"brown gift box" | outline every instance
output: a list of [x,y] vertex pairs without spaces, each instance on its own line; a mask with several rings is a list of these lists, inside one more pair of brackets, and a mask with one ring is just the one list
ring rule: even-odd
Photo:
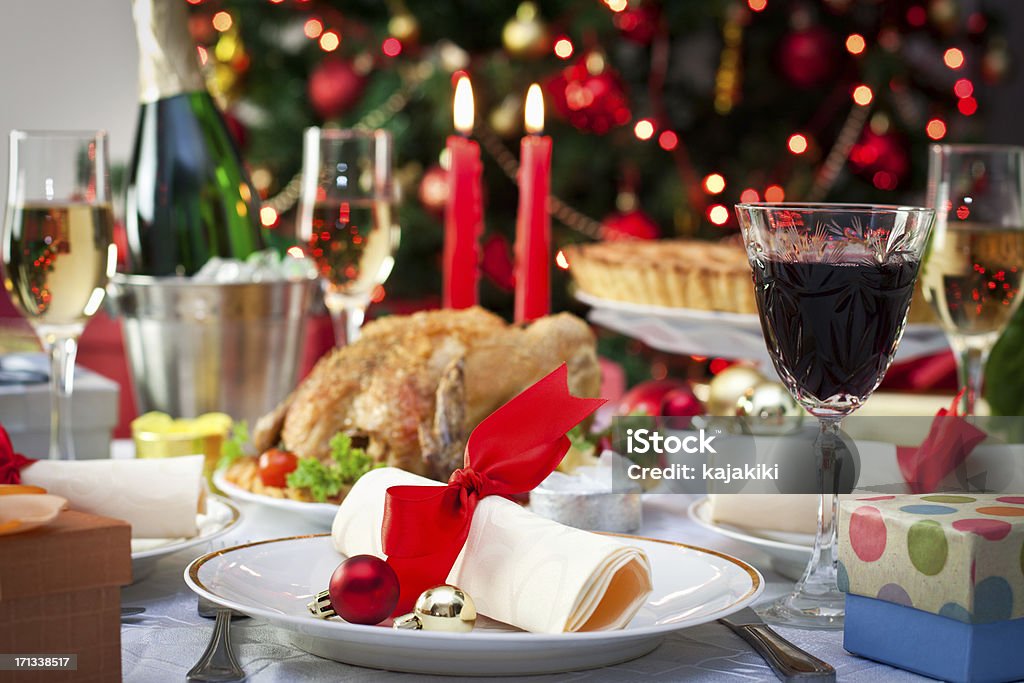
[[0,683],[11,681],[121,681],[120,622],[120,587],[131,582],[130,526],[123,521],[72,511],[64,511],[50,524],[28,532],[0,537],[0,654],[19,655],[77,655],[77,671],[0,671]]

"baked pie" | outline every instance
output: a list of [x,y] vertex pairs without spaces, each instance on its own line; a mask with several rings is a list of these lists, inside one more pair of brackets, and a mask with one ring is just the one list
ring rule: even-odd
[[[598,298],[637,304],[747,314],[757,314],[750,267],[743,246],[737,242],[715,242],[685,239],[613,241],[572,245],[563,249],[572,275],[580,291]],[[911,323],[933,323],[936,319],[917,286],[909,315]]]

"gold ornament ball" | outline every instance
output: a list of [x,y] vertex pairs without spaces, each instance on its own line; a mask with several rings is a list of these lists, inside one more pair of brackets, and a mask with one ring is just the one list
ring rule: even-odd
[[735,416],[737,402],[747,390],[765,381],[765,377],[753,367],[742,365],[734,365],[718,373],[710,382],[708,399],[706,404],[709,415],[718,416]]
[[738,400],[735,407],[736,417],[746,418],[745,422],[750,434],[784,434],[799,428],[804,411],[781,383],[772,381],[763,381],[746,391]]
[[389,34],[403,43],[410,43],[414,42],[418,39],[420,31],[420,26],[418,20],[410,13],[405,12],[394,15],[388,22],[388,30]]
[[418,598],[414,608],[414,613],[419,619],[423,629],[431,631],[468,632],[473,629],[477,616],[474,602],[470,596],[457,587],[449,585],[442,585],[424,591]]
[[547,28],[539,17],[536,5],[531,2],[523,2],[519,6],[514,17],[505,24],[502,33],[502,39],[505,49],[512,55],[518,57],[541,57],[548,51],[550,40]]
[[494,131],[503,137],[510,137],[517,131],[517,127],[521,124],[521,108],[522,104],[521,99],[512,95],[505,97],[501,103],[489,114],[489,123]]

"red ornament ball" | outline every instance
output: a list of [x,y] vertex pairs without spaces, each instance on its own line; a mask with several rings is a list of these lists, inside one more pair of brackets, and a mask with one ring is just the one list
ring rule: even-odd
[[447,172],[439,165],[433,165],[424,172],[418,188],[418,197],[422,205],[428,210],[435,213],[442,213],[449,197],[449,189]]
[[631,239],[641,239],[648,240],[657,239],[659,235],[659,229],[656,223],[641,210],[633,210],[627,212],[611,214],[602,221],[604,239],[608,241]]
[[613,20],[616,27],[627,40],[643,45],[649,44],[656,33],[659,19],[658,9],[651,1],[637,6],[631,4],[624,10],[615,14]]
[[911,169],[906,142],[901,136],[890,131],[880,134],[873,132],[870,128],[866,128],[860,138],[851,149],[849,157],[849,164],[854,173],[873,183],[877,188],[884,190],[894,190],[905,182]]
[[377,624],[387,618],[394,612],[399,600],[399,582],[396,572],[383,560],[371,555],[358,555],[349,558],[340,564],[332,574],[329,585],[329,593],[332,607],[341,618],[351,623],[369,625]]
[[595,134],[603,134],[630,121],[631,114],[624,86],[620,77],[606,62],[606,58],[598,52],[589,52],[565,68],[546,82],[545,87],[550,96],[550,101],[555,111],[579,130]]
[[787,34],[780,43],[778,56],[780,69],[787,80],[798,88],[811,88],[823,84],[834,74],[838,61],[837,39],[828,31],[819,25],[804,30],[800,30]]
[[323,118],[332,118],[342,114],[358,101],[365,87],[366,79],[358,73],[349,61],[334,58],[325,60],[314,69],[308,81],[308,96],[314,111]]

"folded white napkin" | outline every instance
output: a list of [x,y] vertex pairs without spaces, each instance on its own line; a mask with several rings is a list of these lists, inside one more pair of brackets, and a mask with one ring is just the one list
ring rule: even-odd
[[[500,496],[488,496],[477,505],[466,544],[446,580],[472,595],[479,613],[527,631],[549,633],[622,629],[642,606],[652,587],[649,560],[643,551],[616,539],[574,529],[541,517]],[[345,555],[370,554],[383,557],[381,534],[386,489],[395,485],[443,485],[396,468],[381,468],[364,475],[349,492],[338,511],[331,530],[334,548]]]
[[67,498],[71,509],[127,521],[132,526],[132,538],[168,538],[193,537],[198,533],[197,514],[205,512],[206,490],[203,477],[204,455],[154,459],[61,461],[39,460],[20,471],[22,484],[44,487],[50,493]]
[[[812,534],[816,533],[819,496],[812,494],[708,494],[712,521],[756,531],[769,531]],[[831,516],[831,509],[827,509],[827,514]]]

